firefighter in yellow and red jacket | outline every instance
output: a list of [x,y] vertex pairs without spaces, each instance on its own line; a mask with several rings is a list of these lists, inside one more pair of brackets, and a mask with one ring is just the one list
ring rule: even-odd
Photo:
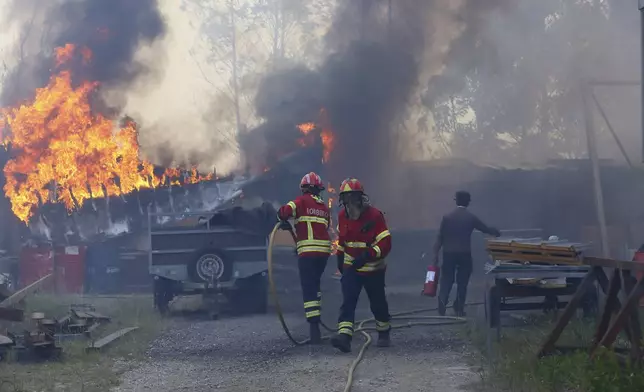
[[310,343],[318,345],[321,341],[321,334],[319,326],[321,313],[321,294],[320,281],[325,269],[331,250],[331,243],[328,231],[330,215],[328,207],[319,194],[325,189],[322,180],[316,173],[310,172],[303,177],[300,184],[302,195],[282,206],[277,214],[282,223],[281,228],[285,230],[292,230],[288,220],[292,217],[294,220],[297,243],[298,265],[304,304],[305,315],[310,327]]
[[337,258],[338,268],[342,273],[341,281],[343,300],[338,321],[338,332],[331,340],[332,345],[343,352],[350,352],[354,327],[355,309],[363,287],[366,291],[375,320],[379,347],[387,347],[390,343],[390,316],[385,291],[385,275],[386,265],[385,258],[391,250],[391,237],[383,213],[371,205],[360,182],[352,178],[344,181],[339,188],[340,205],[344,207],[338,216],[338,226],[339,232]]

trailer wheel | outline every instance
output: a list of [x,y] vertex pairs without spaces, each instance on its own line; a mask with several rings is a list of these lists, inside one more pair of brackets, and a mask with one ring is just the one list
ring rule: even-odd
[[188,265],[188,273],[190,277],[194,282],[203,283],[207,283],[213,281],[225,281],[229,279],[232,273],[232,269],[230,265],[226,260],[221,251],[214,249],[206,249],[198,252]]
[[235,290],[230,292],[231,300],[233,306],[236,312],[244,314],[263,314],[268,312],[268,277],[266,272],[262,272],[236,281],[236,286]]

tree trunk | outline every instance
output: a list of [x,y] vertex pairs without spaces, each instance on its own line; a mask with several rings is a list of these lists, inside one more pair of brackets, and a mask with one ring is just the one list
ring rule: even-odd
[[285,55],[285,34],[286,26],[285,21],[284,2],[283,0],[279,0],[279,23],[278,23],[280,35],[279,42],[280,40],[279,51],[279,60],[283,59]]
[[281,0],[273,0],[273,14],[274,18],[273,23],[274,21],[273,32],[273,45],[272,52],[273,68],[277,62],[279,46],[280,28],[280,6]]
[[229,3],[230,21],[231,25],[231,29],[232,63],[232,79],[234,100],[235,110],[235,117],[237,133],[239,134],[241,130],[241,123],[240,112],[239,97],[238,76],[238,72],[236,40],[236,29],[235,8],[232,0]]

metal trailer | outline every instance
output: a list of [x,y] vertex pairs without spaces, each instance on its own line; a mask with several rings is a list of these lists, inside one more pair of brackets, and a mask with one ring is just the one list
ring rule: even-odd
[[[170,213],[153,213],[148,210],[149,250],[149,272],[154,278],[153,286],[155,307],[162,313],[167,312],[170,301],[175,297],[182,294],[202,294],[210,316],[216,319],[220,310],[220,305],[227,303],[233,310],[248,313],[266,313],[268,305],[268,284],[266,255],[268,240],[266,235],[252,230],[236,228],[230,225],[211,224],[212,212]],[[175,223],[158,224],[158,220],[165,221],[174,221]]]

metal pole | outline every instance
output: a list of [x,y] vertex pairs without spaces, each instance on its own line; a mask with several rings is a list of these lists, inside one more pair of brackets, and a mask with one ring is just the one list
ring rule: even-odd
[[231,0],[229,3],[229,12],[231,31],[232,67],[232,79],[234,99],[235,111],[236,130],[238,135],[240,134],[242,126],[241,125],[240,104],[239,93],[239,85],[238,81],[239,77],[238,72],[238,65],[237,40],[235,10],[234,4]]
[[594,90],[592,86],[590,86],[589,91],[596,106],[606,125],[608,129],[612,135],[616,143],[627,163],[632,170],[633,165],[625,149],[613,127],[607,115],[596,96]]
[[606,223],[600,173],[596,141],[596,137],[593,118],[593,112],[589,100],[591,92],[590,90],[591,86],[587,81],[583,81],[581,89],[582,97],[588,147],[588,153],[592,164],[593,184],[595,199],[597,218],[599,226],[601,241],[602,255],[607,258],[609,257],[609,252]]
[[360,40],[364,41],[365,37],[365,26],[366,22],[367,6],[367,1],[369,0],[363,0],[361,1],[361,5],[360,12],[361,12],[360,17]]
[[388,30],[388,38],[391,38],[392,20],[392,0],[388,0],[388,9],[387,13],[388,19],[388,26],[387,24]]
[[639,0],[638,5],[640,13],[640,20],[641,40],[640,45],[641,53],[641,99],[641,121],[642,133],[641,131],[642,139],[642,160],[644,163],[644,0]]

